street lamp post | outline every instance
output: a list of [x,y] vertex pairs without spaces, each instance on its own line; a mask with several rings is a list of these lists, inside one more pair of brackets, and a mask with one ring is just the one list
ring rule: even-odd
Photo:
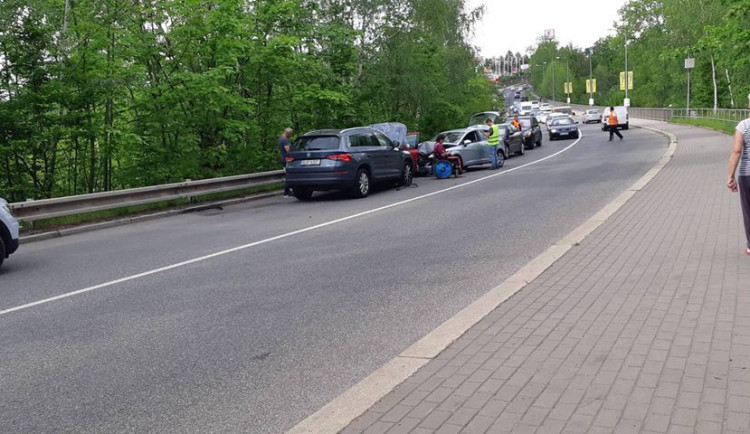
[[572,84],[569,79],[569,57],[566,57],[566,80],[567,84],[566,86],[567,100],[566,100],[569,105],[571,101],[570,96],[570,95]]
[[594,105],[593,92],[593,84],[592,63],[592,54],[593,54],[591,49],[587,49],[587,56],[589,59],[590,72],[589,85],[590,96],[589,101],[589,105],[592,106]]
[[630,104],[630,100],[628,94],[629,83],[628,81],[629,77],[628,70],[628,50],[627,52],[629,41],[626,33],[625,38],[625,76],[624,74],[625,93],[624,106],[629,108]]
[[[553,101],[556,101],[555,94],[555,68],[556,64],[553,60],[552,65],[553,72],[552,77],[552,91]],[[559,55],[554,58],[557,60],[559,60],[560,59]]]

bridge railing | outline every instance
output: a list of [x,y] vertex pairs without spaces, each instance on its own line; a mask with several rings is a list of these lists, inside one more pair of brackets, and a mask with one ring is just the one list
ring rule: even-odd
[[276,184],[284,180],[284,170],[274,171],[201,180],[187,180],[178,183],[80,195],[13,203],[9,205],[14,216],[21,221],[30,222],[45,219],[79,214],[178,199],[186,199],[205,195]]

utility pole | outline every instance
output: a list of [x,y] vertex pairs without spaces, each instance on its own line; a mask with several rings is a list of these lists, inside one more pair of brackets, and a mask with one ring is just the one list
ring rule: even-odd
[[593,106],[594,104],[593,93],[594,83],[593,85],[592,63],[592,56],[593,52],[591,49],[587,49],[587,54],[588,54],[590,70],[589,87],[590,95],[589,102],[589,106]]

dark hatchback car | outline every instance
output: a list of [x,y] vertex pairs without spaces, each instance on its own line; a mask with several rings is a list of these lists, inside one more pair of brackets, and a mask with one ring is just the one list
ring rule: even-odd
[[557,138],[579,138],[579,131],[575,121],[567,116],[565,117],[557,118],[548,125],[549,139],[553,140]]
[[542,131],[536,116],[529,116],[527,117],[519,117],[519,121],[521,125],[521,130],[524,140],[524,144],[527,149],[532,149],[536,146],[542,146]]
[[400,143],[391,141],[384,133],[369,127],[358,127],[344,130],[318,130],[306,133],[295,140],[286,159],[286,179],[296,198],[303,200],[310,199],[314,191],[337,190],[350,191],[355,197],[366,197],[370,192],[373,183],[396,182],[402,185],[411,185],[413,174],[413,163],[410,154],[399,149]]
[[503,143],[504,152],[506,157],[508,157],[513,154],[518,155],[525,155],[525,148],[522,133],[509,123],[498,124],[499,128],[500,137]]

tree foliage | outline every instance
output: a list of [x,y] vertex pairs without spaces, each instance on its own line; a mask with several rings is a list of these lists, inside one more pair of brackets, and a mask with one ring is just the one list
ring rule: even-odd
[[628,70],[633,72],[633,89],[627,92],[633,106],[648,107],[685,106],[687,102],[687,72],[683,64],[686,57],[695,58],[695,67],[691,72],[691,107],[745,108],[750,87],[750,0],[630,0],[620,11],[620,19],[614,25],[617,34],[599,39],[592,48],[559,47],[556,41],[540,40],[532,51],[529,62],[532,67],[530,76],[537,89],[546,97],[552,98],[552,77],[555,76],[555,95],[559,101],[564,98],[563,87],[567,64],[573,87],[572,102],[586,104],[589,97],[585,84],[590,75],[588,52],[592,53],[591,62],[591,74],[597,81],[597,91],[593,96],[598,105],[621,105],[626,93],[618,88],[620,71],[625,71],[625,44],[628,52]]
[[471,112],[491,108],[495,89],[477,72],[475,54],[468,42],[473,26],[483,10],[467,10],[464,0],[4,0],[0,5],[0,194],[11,201],[59,196],[275,169],[279,159],[276,141],[282,129],[290,125],[299,133],[323,127],[344,127],[397,120],[427,135],[463,124]]

